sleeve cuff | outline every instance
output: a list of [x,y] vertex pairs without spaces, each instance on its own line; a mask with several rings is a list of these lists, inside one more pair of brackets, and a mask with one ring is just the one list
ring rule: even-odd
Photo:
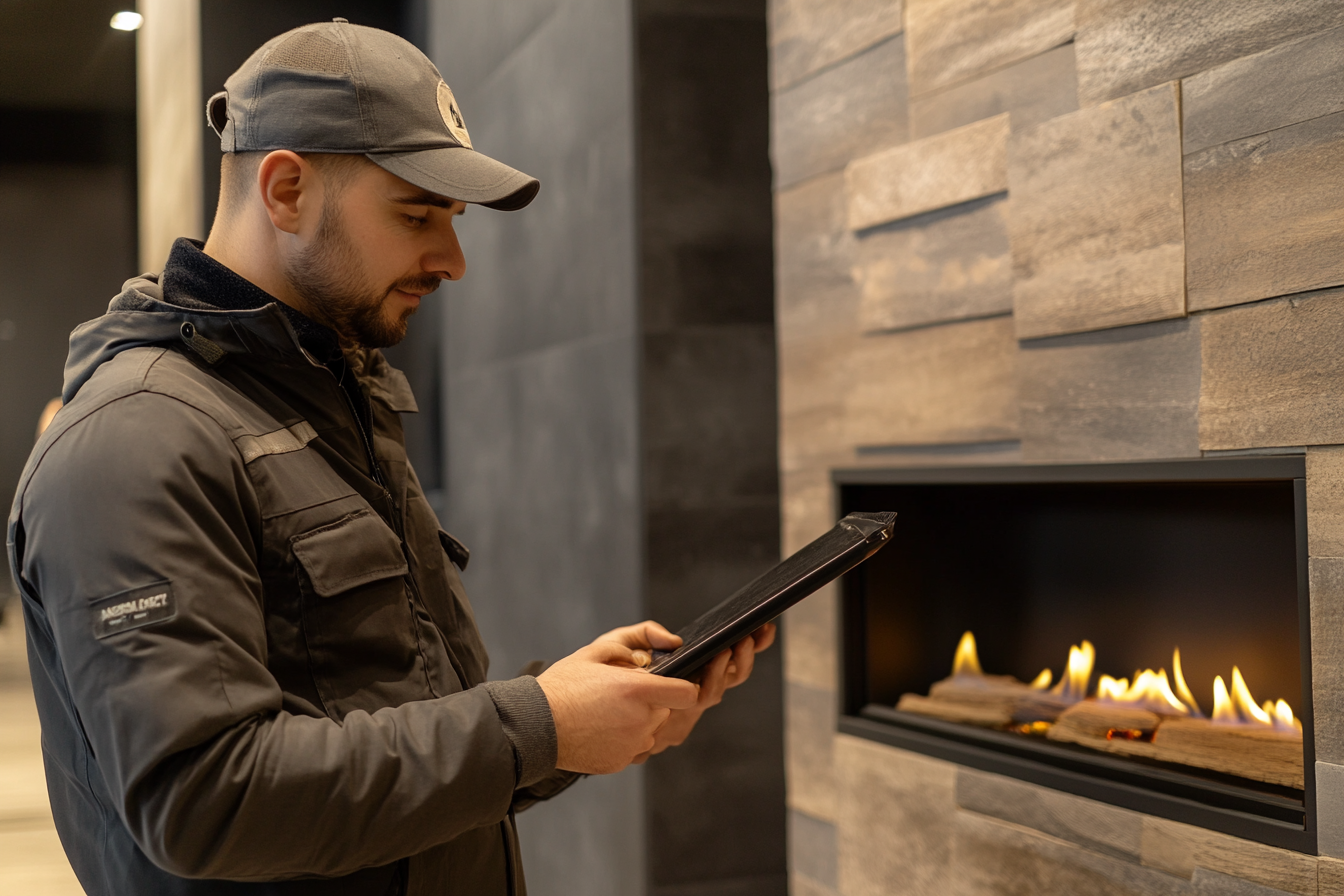
[[557,756],[557,736],[549,704],[542,688],[533,676],[524,676],[508,680],[488,682],[482,685],[493,700],[505,734],[510,740],[514,750],[518,787],[527,787],[543,779],[555,771]]

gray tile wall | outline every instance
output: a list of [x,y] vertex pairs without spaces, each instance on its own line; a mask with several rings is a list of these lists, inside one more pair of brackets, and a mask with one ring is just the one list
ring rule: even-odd
[[[612,626],[651,616],[676,629],[770,566],[779,553],[773,268],[765,2],[702,3],[677,0],[530,0],[513,4],[433,2],[429,18],[431,53],[459,99],[476,146],[542,179],[542,192],[531,207],[515,215],[472,209],[460,226],[469,274],[444,290],[445,519],[474,552],[465,578],[494,663],[492,677],[506,677],[531,658],[558,659]],[[786,891],[780,650],[764,655],[752,680],[704,718],[687,744],[613,778],[590,779],[520,818],[530,892],[678,896],[781,896]]]
[[[474,551],[465,579],[492,658],[492,678],[507,678],[531,658],[558,659],[606,629],[641,618],[641,528],[638,471],[638,344],[630,13],[623,0],[435,0],[429,10],[429,52],[459,99],[476,147],[538,177],[544,185],[535,203],[519,214],[472,208],[458,227],[469,268],[464,280],[443,288],[446,525]],[[638,767],[611,778],[585,780],[554,803],[537,807],[519,817],[529,890],[535,896],[625,896],[645,892],[643,777]]]
[[[23,469],[32,448],[38,419],[47,401],[60,396],[69,332],[84,321],[100,316],[125,279],[137,274],[134,165],[109,163],[65,164],[0,164],[0,330],[0,442],[0,490],[6,517]],[[0,613],[9,599],[17,600],[7,558],[0,572]],[[79,209],[78,213],[52,215],[55,208]]]
[[[639,0],[637,21],[641,328],[641,449],[645,528],[645,594],[647,613],[674,628],[687,623],[773,564],[778,559],[779,537],[772,230],[765,2],[700,3],[681,0]],[[763,655],[750,683],[727,694],[723,706],[705,716],[687,744],[652,760],[646,769],[650,891],[660,896],[783,896],[786,890],[780,651]]]

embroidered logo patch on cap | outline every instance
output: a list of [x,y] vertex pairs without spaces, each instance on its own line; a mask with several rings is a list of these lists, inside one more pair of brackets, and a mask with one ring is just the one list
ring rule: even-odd
[[102,639],[121,632],[138,628],[174,617],[177,611],[170,582],[164,581],[150,585],[123,591],[92,603],[94,636]]
[[445,123],[455,138],[466,148],[472,149],[472,143],[459,108],[451,90],[445,82],[440,81],[437,90],[437,100],[440,113]]

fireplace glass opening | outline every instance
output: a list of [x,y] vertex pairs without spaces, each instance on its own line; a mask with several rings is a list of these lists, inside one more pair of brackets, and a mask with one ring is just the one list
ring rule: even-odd
[[844,692],[842,730],[1147,812],[1291,848],[1313,851],[1310,702],[1306,604],[1304,466],[1301,456],[1082,466],[868,470],[837,473],[841,511],[896,510],[894,541],[844,581]]

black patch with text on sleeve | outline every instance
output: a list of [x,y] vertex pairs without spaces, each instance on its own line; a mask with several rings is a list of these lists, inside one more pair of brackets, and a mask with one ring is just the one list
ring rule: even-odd
[[119,633],[173,618],[177,609],[170,582],[164,581],[120,592],[93,602],[92,607],[94,618],[94,634],[99,640]]

